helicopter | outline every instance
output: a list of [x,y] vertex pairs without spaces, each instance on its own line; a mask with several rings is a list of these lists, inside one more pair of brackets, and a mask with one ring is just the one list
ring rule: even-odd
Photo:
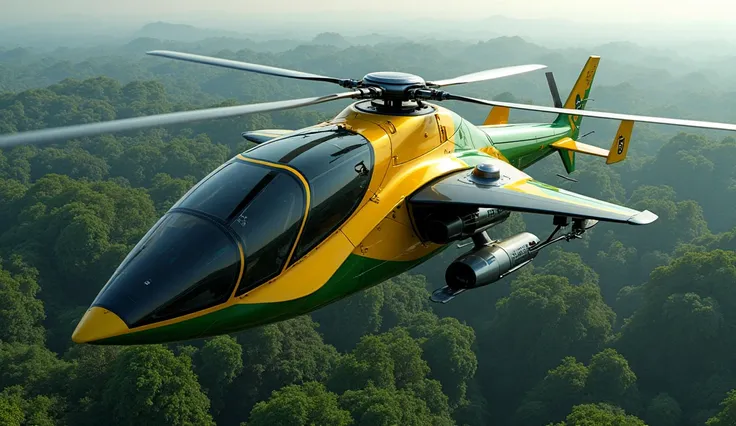
[[[196,184],[159,219],[128,254],[83,315],[71,337],[75,343],[125,345],[165,343],[227,334],[303,315],[379,283],[423,263],[456,242],[472,247],[446,267],[445,285],[431,293],[431,301],[446,304],[464,292],[492,284],[531,263],[542,249],[558,242],[578,239],[600,221],[634,225],[651,224],[658,215],[609,203],[539,182],[522,170],[557,152],[568,174],[575,170],[576,153],[601,157],[610,165],[625,160],[635,122],[735,131],[736,125],[729,124],[585,110],[600,57],[590,56],[563,104],[552,73],[546,73],[554,107],[487,100],[452,94],[445,87],[513,76],[546,68],[538,64],[503,67],[436,81],[401,72],[373,72],[356,81],[255,64],[172,51],[151,51],[149,55],[280,77],[337,84],[345,90],[326,96],[180,112],[0,135],[0,149],[29,144],[40,144],[95,135],[304,107],[345,99],[355,100],[332,119],[300,130],[265,129],[241,134],[255,146],[231,158]],[[506,220],[512,212],[551,215],[553,228],[546,240],[526,231],[500,241],[491,239],[486,231]],[[578,141],[583,116],[622,121],[608,150]],[[438,103],[450,100],[492,107],[483,124],[475,125]],[[511,109],[556,114],[549,123],[509,124],[508,117]]]

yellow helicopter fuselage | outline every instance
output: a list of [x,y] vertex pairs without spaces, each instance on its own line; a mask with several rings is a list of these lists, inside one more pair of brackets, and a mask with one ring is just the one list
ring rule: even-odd
[[[470,168],[491,158],[500,159],[522,169],[555,151],[550,145],[568,136],[572,128],[555,124],[502,125],[475,127],[448,109],[428,104],[431,112],[418,115],[397,116],[366,112],[359,102],[346,107],[334,120],[292,134],[334,126],[359,135],[369,142],[372,153],[370,180],[360,200],[334,229],[305,254],[296,260],[295,248],[303,237],[313,197],[310,184],[301,171],[284,162],[268,161],[256,155],[260,146],[236,156],[228,163],[247,163],[288,173],[303,185],[305,202],[304,213],[296,238],[291,244],[283,267],[266,281],[244,291],[244,273],[249,267],[247,242],[238,241],[239,270],[232,291],[217,304],[158,321],[129,325],[115,307],[105,302],[106,288],[125,272],[126,259],[79,324],[73,336],[75,342],[107,344],[138,344],[185,340],[229,333],[305,314],[406,271],[439,253],[446,245],[424,241],[417,231],[406,198],[432,180],[452,172]],[[289,144],[294,140],[284,135],[265,144]],[[155,281],[148,287],[141,287],[141,292],[155,286]]]

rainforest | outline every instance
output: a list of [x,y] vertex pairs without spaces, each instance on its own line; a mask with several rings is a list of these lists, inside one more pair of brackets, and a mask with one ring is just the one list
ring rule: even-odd
[[[171,344],[124,347],[72,344],[71,333],[94,297],[138,240],[192,185],[228,159],[252,146],[240,133],[265,128],[299,129],[330,118],[348,103],[82,139],[40,147],[19,147],[0,151],[0,425],[378,425],[508,425],[725,426],[736,422],[736,134],[637,125],[626,162],[608,167],[601,158],[579,156],[574,181],[562,179],[563,164],[555,155],[525,170],[542,181],[586,195],[656,213],[660,220],[645,228],[601,223],[578,240],[540,254],[531,266],[495,284],[461,295],[446,305],[430,304],[429,293],[444,284],[444,268],[465,250],[454,247],[405,274],[305,316],[227,336]],[[567,93],[588,55],[602,55],[590,108],[734,123],[736,83],[726,71],[736,66],[736,56],[683,56],[663,52],[623,41],[587,48],[551,48],[516,37],[497,37],[478,42],[369,37],[358,40],[328,32],[308,41],[250,41],[224,37],[170,41],[149,28],[148,36],[102,45],[48,48],[0,43],[0,134],[212,106],[271,101],[328,93],[335,88],[146,57],[147,49],[172,49],[352,78],[374,71],[399,70],[432,79],[520,63],[545,63],[555,72],[562,93]],[[540,73],[464,87],[457,93],[497,100],[551,104],[546,82]],[[516,213],[490,233],[500,239],[527,229],[541,236],[549,232],[550,217]],[[582,142],[609,148],[617,124],[585,118]],[[489,111],[482,106],[443,104],[474,123],[481,123]],[[550,121],[550,115],[512,111],[511,122]]]

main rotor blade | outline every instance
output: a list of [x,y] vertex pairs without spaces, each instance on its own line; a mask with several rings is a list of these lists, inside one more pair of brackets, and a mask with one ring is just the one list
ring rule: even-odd
[[546,65],[534,64],[524,65],[507,67],[488,70],[465,75],[453,78],[435,81],[426,83],[428,87],[441,87],[495,79],[529,72],[541,69],[546,68]]
[[276,111],[296,108],[364,95],[362,91],[354,91],[324,96],[272,102],[255,104],[214,108],[170,113],[78,125],[30,131],[7,135],[0,135],[0,149],[27,144],[38,144],[89,136],[177,124],[181,124],[212,119],[220,119],[249,114]]
[[186,53],[171,51],[164,51],[159,50],[146,52],[150,55],[198,63],[263,74],[304,80],[327,82],[342,85],[353,81],[348,79],[341,79],[298,71],[274,67],[231,60]]
[[451,94],[446,94],[444,99],[461,101],[483,105],[506,107],[506,108],[567,115],[618,120],[624,120],[658,124],[681,126],[685,127],[702,128],[721,130],[736,131],[736,124],[715,122],[647,116],[606,112],[550,107],[524,104],[504,102],[486,100]]

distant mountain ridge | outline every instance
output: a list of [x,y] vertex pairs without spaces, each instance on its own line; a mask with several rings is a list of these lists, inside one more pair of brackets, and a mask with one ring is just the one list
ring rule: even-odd
[[225,37],[244,38],[244,36],[234,31],[203,28],[196,27],[192,25],[163,22],[162,21],[150,23],[145,25],[132,36],[136,38],[154,38],[164,40],[189,41],[196,41],[209,38]]
[[209,45],[219,39],[223,44],[223,49],[233,49],[235,44],[239,44],[240,48],[246,48],[257,51],[284,51],[293,49],[301,45],[312,45],[332,46],[343,49],[355,45],[376,45],[382,43],[405,43],[411,40],[407,38],[376,33],[354,36],[346,36],[340,33],[331,31],[319,33],[311,39],[305,38],[263,39],[255,35],[229,30],[224,30],[198,27],[193,25],[173,23],[160,21],[146,24],[131,35],[134,44],[156,44],[153,40],[161,42],[200,42]]

